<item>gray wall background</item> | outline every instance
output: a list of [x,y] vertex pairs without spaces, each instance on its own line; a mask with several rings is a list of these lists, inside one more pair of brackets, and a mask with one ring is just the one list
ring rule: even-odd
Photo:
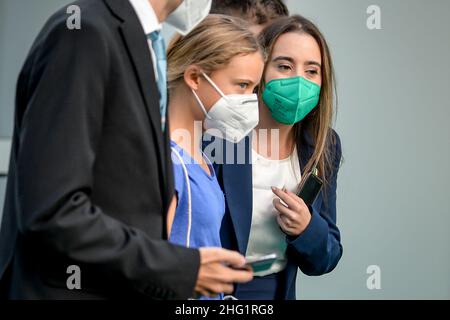
[[[346,0],[342,1],[326,0],[297,1],[291,0],[288,4],[293,13],[300,13],[311,18],[318,24],[329,41],[334,59],[338,82],[339,106],[336,127],[342,138],[345,161],[338,180],[338,221],[343,237],[344,255],[338,267],[332,274],[318,278],[298,277],[299,298],[364,299],[450,299],[450,211],[448,202],[450,171],[450,128],[448,124],[450,105],[448,98],[450,63],[449,18],[450,2],[445,0]],[[375,3],[381,7],[382,30],[369,31],[366,26],[366,7]],[[368,290],[366,286],[366,269],[368,265],[378,265],[381,269],[381,290]]]
[[[450,299],[450,211],[448,202],[450,174],[450,127],[447,122],[450,117],[450,105],[448,98],[450,63],[449,18],[450,2],[446,0],[347,0],[343,1],[327,0],[287,0],[291,13],[300,13],[317,23],[327,38],[333,54],[338,81],[339,107],[336,128],[342,138],[345,161],[341,169],[338,182],[338,219],[344,247],[344,255],[338,267],[331,274],[319,277],[298,276],[298,299]],[[10,136],[12,129],[14,92],[17,75],[34,37],[50,13],[68,2],[63,0],[0,0],[0,136]],[[381,7],[382,30],[368,30],[366,26],[366,8],[373,3]],[[381,270],[381,290],[367,290],[366,283],[368,276],[366,270],[369,265],[378,265]],[[5,181],[0,177],[0,204],[3,200]],[[166,29],[165,36],[170,37],[172,30]]]

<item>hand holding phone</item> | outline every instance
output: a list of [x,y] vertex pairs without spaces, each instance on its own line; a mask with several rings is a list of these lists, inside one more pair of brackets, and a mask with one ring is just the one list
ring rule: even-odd
[[305,203],[306,204],[312,206],[312,205],[320,191],[323,184],[323,182],[315,173],[311,172],[304,178],[304,179],[299,191],[298,195]]

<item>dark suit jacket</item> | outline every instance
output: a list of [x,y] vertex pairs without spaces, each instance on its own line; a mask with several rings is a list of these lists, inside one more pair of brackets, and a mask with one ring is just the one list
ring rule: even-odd
[[[199,251],[171,245],[166,240],[165,216],[173,191],[168,133],[162,134],[159,107],[159,96],[146,37],[137,16],[127,0],[82,0],[74,3],[81,8],[81,30],[68,30],[66,20],[69,16],[64,8],[51,17],[41,31],[31,49],[18,79],[14,133],[3,220],[0,236],[0,288],[3,295],[9,298],[27,298],[71,299],[125,297],[145,297],[159,299],[188,298],[193,291],[199,267]],[[81,290],[67,290],[67,268],[71,265],[78,265],[81,271]]]
[[[340,233],[336,223],[336,199],[337,175],[341,158],[341,146],[339,137],[333,129],[333,134],[336,140],[336,144],[331,151],[333,167],[331,174],[327,177],[329,182],[321,191],[310,209],[312,216],[310,223],[303,233],[296,237],[286,236],[288,264],[282,274],[278,286],[277,294],[279,299],[296,299],[296,278],[298,267],[307,275],[322,275],[333,270],[342,256],[343,249],[340,240]],[[251,140],[247,137],[234,147],[234,153],[228,159],[234,159],[234,163],[229,164],[214,165],[219,182],[224,192],[226,201],[226,211],[222,222],[221,233],[222,247],[238,251],[245,255],[249,238],[252,218],[252,183]],[[297,148],[302,176],[305,174],[304,169],[314,150],[314,143],[305,129],[303,136]],[[224,151],[214,157],[227,159],[226,151],[232,148],[228,144]],[[242,164],[238,164],[238,150],[245,150],[245,158],[240,158]],[[239,283],[235,288],[235,292],[239,292]],[[204,143],[205,149],[208,143]]]

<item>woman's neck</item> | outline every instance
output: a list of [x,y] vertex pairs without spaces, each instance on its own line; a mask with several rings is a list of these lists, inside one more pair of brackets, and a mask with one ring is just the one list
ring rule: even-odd
[[168,109],[170,120],[170,138],[188,153],[193,158],[199,163],[203,163],[203,158],[201,150],[202,128],[202,122],[196,119],[194,111],[198,107],[194,98],[190,99],[186,97],[192,96],[192,93],[184,88],[180,87],[170,93],[170,97]]
[[273,118],[267,106],[261,100],[259,111],[259,122],[256,128],[256,138],[253,139],[253,147],[255,151],[265,157],[272,159],[284,159],[290,156],[295,146],[294,129],[293,125],[285,125],[280,123]]

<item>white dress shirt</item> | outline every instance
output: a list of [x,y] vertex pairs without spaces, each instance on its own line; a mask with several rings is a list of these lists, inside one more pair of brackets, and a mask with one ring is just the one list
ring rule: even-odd
[[[139,19],[145,34],[148,35],[154,31],[162,29],[162,26],[157,17],[155,12],[150,3],[149,0],[129,0],[135,11]],[[152,47],[152,42],[147,36],[147,39],[152,59],[155,76],[156,81],[158,81],[158,75],[156,61],[156,57]]]

